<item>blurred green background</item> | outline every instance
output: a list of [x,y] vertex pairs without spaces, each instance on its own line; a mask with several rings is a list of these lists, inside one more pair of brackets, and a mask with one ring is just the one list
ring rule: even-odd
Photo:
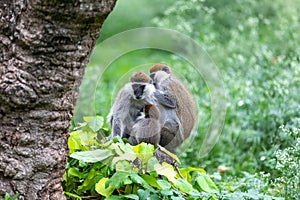
[[[150,26],[168,28],[179,31],[195,39],[207,52],[218,67],[226,90],[227,100],[227,112],[223,132],[217,144],[208,156],[200,159],[196,149],[201,145],[211,118],[210,92],[205,83],[204,79],[193,73],[193,69],[186,61],[179,57],[163,51],[151,49],[140,50],[128,53],[113,61],[108,68],[103,69],[99,55],[104,55],[110,50],[98,52],[95,47],[80,89],[80,96],[75,109],[75,121],[79,122],[82,116],[90,114],[90,110],[105,117],[109,111],[113,95],[128,80],[131,70],[144,69],[152,63],[164,62],[170,65],[192,93],[196,101],[199,110],[198,131],[189,148],[180,154],[184,165],[203,167],[219,181],[219,187],[249,195],[254,194],[264,194],[291,199],[300,198],[300,97],[300,0],[294,0],[281,1],[277,0],[270,1],[236,0],[228,1],[212,0],[208,1],[202,0],[154,1],[138,0],[118,0],[115,8],[104,23],[96,46],[106,39],[116,34],[129,29]],[[231,168],[221,176],[218,172],[218,166],[226,166]],[[90,100],[95,97],[95,104]],[[100,76],[95,71],[101,72]]]

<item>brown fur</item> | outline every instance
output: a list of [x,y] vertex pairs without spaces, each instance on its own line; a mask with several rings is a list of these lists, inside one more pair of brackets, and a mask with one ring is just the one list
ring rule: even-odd
[[166,68],[164,67],[168,68],[169,72],[167,73],[172,74],[172,72],[169,66],[165,64],[160,64],[162,63],[158,64],[153,64],[155,65],[151,66],[150,71],[150,73],[153,73],[159,71],[163,71],[163,68]]
[[168,85],[168,91],[174,95],[177,103],[176,113],[183,127],[184,139],[186,139],[190,134],[193,128],[195,121],[196,117],[196,113],[195,104],[192,97],[179,80],[172,78],[169,84]]
[[[190,134],[193,128],[195,121],[196,117],[196,113],[195,104],[193,98],[185,88],[184,85],[171,74],[167,75],[166,69],[164,68],[168,67],[171,73],[171,69],[167,66],[162,64],[156,64],[151,67],[150,72],[155,73],[159,71],[165,71],[163,72],[159,72],[161,80],[157,81],[158,83],[157,88],[161,90],[167,91],[169,93],[173,95],[176,102],[177,107],[175,108],[175,112],[178,117],[182,127],[182,132],[177,132],[176,137],[174,131],[175,130],[169,130],[166,125],[162,128],[161,137],[161,142],[163,142],[162,146],[169,144],[165,147],[172,151],[182,143],[184,139],[186,139]],[[175,126],[173,123],[173,127]],[[160,70],[163,69],[165,70]]]
[[131,137],[130,136],[129,141],[132,145],[136,145],[142,142],[144,142],[152,144],[156,147],[158,143],[159,145],[160,137],[161,126],[158,120],[160,115],[160,112],[157,107],[151,104],[149,104],[144,107],[144,112],[145,116],[142,118],[137,120],[137,122],[133,125]]
[[135,73],[131,75],[130,80],[130,82],[137,82],[150,83],[150,79],[151,80],[149,76],[146,74],[142,72],[135,72]]

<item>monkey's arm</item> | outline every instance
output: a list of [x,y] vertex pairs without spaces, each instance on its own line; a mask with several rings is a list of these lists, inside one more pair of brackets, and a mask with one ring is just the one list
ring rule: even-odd
[[175,97],[171,94],[167,92],[163,91],[165,92],[158,90],[157,89],[154,93],[154,97],[155,97],[158,103],[168,108],[174,109],[175,107],[176,109],[176,101]]

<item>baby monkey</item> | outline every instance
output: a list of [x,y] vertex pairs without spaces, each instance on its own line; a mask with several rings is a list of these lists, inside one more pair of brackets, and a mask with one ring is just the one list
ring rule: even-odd
[[160,113],[160,112],[156,106],[152,104],[148,104],[143,108],[141,112],[141,116],[138,117],[135,124],[133,125],[132,130],[131,136],[129,138],[129,143],[132,145],[136,145],[142,142],[149,143],[155,146],[155,148],[160,141],[160,136],[161,126],[159,121]]

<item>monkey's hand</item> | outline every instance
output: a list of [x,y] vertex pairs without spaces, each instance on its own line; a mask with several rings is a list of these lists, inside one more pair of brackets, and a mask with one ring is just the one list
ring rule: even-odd
[[160,90],[155,90],[154,95],[155,98],[158,103],[168,108],[175,109],[176,107],[176,101],[175,97],[171,94],[167,92],[164,92]]

